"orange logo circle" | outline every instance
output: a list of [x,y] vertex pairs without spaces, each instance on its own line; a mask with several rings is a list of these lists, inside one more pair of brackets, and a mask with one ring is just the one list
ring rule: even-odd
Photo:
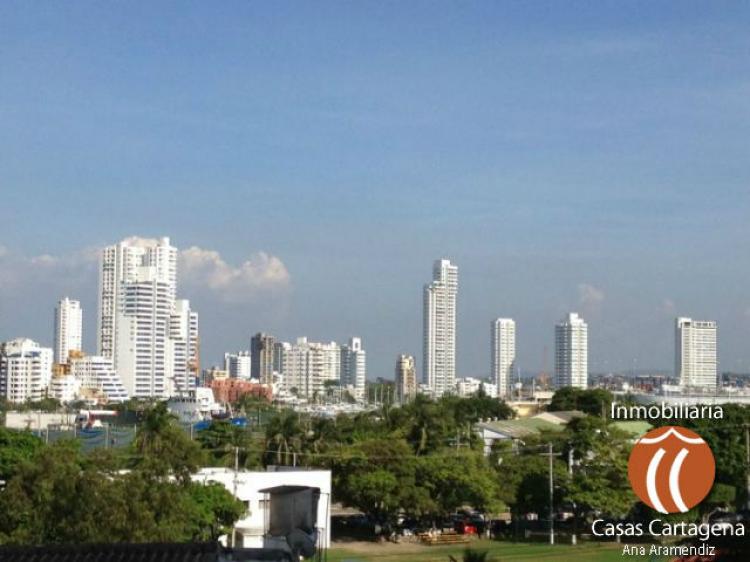
[[630,455],[628,467],[628,474],[632,488],[636,494],[645,504],[662,513],[684,513],[702,501],[712,488],[715,475],[715,461],[712,451],[706,443],[698,434],[679,426],[665,426],[650,431],[637,441]]

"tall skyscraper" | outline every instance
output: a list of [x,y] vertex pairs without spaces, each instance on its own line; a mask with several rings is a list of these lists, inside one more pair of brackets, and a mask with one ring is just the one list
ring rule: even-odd
[[492,322],[491,333],[491,373],[497,389],[497,395],[500,399],[511,395],[510,386],[513,379],[513,371],[515,367],[516,355],[516,328],[514,320],[507,318],[498,318]]
[[404,354],[398,356],[395,371],[396,398],[399,404],[404,404],[414,399],[417,393],[417,383],[415,361],[413,356]]
[[679,380],[681,386],[689,388],[715,389],[717,385],[717,324],[713,321],[700,321],[689,318],[681,317],[676,319],[675,336],[675,375]]
[[200,370],[199,356],[198,317],[186,300],[177,300],[177,249],[170,244],[169,238],[151,239],[132,237],[104,249],[101,256],[100,275],[98,348],[101,356],[114,360],[114,367],[130,397],[166,397],[192,388]]
[[362,345],[361,338],[354,337],[350,339],[348,345],[341,346],[341,382],[342,386],[350,388],[353,393],[353,397],[357,400],[364,400],[366,373],[366,353]]
[[54,335],[55,339],[54,358],[56,363],[63,364],[68,362],[69,351],[82,351],[82,310],[79,301],[70,299],[66,297],[59,301],[55,311],[55,318]]
[[51,381],[52,374],[53,352],[52,348],[45,348],[30,339],[19,338],[0,344],[0,396],[11,402],[18,403],[30,400],[36,401],[45,397]]
[[198,314],[190,308],[189,300],[177,299],[174,303],[174,307],[170,319],[170,324],[168,348],[170,357],[167,366],[168,394],[184,393],[195,388],[200,372],[198,324]]
[[155,271],[150,268],[141,268],[137,275],[126,283],[122,283],[118,295],[118,308],[115,315],[115,326],[114,365],[129,395],[134,398],[149,397],[168,397],[172,388],[169,379],[173,371],[173,358],[171,353],[170,332],[170,324],[174,301],[168,283],[160,281]]
[[251,339],[251,376],[259,380],[261,384],[273,384],[274,359],[274,337],[264,333],[257,333]]
[[424,350],[423,381],[436,396],[455,391],[456,331],[456,304],[458,285],[458,268],[445,258],[434,262],[433,269],[433,281],[424,287]]
[[121,295],[126,285],[135,282],[140,282],[145,278],[158,282],[163,286],[168,307],[170,313],[176,296],[177,268],[177,249],[170,245],[170,238],[150,239],[131,237],[113,245],[104,248],[101,255],[99,283],[98,342],[99,355],[115,358],[116,354],[117,330],[116,316],[122,305]]
[[555,388],[570,386],[583,389],[587,388],[588,378],[588,327],[584,320],[575,313],[571,313],[555,326]]

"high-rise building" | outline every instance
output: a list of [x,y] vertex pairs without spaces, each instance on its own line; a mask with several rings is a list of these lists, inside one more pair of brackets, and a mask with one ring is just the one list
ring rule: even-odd
[[504,398],[511,394],[510,389],[516,358],[516,328],[514,320],[507,318],[498,318],[492,322],[491,333],[491,374],[497,390],[497,397]]
[[268,385],[273,383],[274,361],[274,344],[275,340],[273,336],[263,333],[257,333],[251,339],[251,377],[258,379],[260,383]]
[[326,381],[341,381],[341,351],[339,345],[334,342],[326,343],[309,342],[306,337],[299,337],[295,344],[285,345],[282,352],[282,388],[301,397],[310,399],[324,396],[326,392]]
[[167,377],[169,386],[168,395],[183,394],[195,388],[200,374],[198,322],[198,314],[190,308],[189,300],[177,299],[174,303],[173,311],[170,317],[170,326],[168,348],[169,356]]
[[103,249],[101,256],[99,280],[99,301],[97,342],[99,355],[116,359],[116,344],[118,340],[116,316],[122,307],[122,293],[127,285],[134,282],[141,282],[145,277],[161,284],[164,288],[166,300],[169,304],[169,314],[176,296],[177,266],[177,249],[170,245],[170,238],[150,239],[131,237]]
[[115,332],[116,332],[114,365],[129,395],[135,398],[156,397],[167,398],[173,389],[172,382],[174,359],[172,353],[170,338],[171,318],[173,310],[174,300],[168,283],[161,281],[152,268],[141,268],[137,276],[130,281],[122,284],[118,296],[118,309],[116,313]]
[[423,381],[436,396],[455,391],[456,333],[456,302],[458,286],[458,268],[445,258],[434,262],[433,269],[433,281],[424,287],[424,352]]
[[414,357],[410,355],[403,354],[398,357],[395,370],[396,399],[399,404],[404,404],[414,399],[417,394],[417,382],[415,362]]
[[66,297],[59,301],[55,311],[55,321],[54,330],[55,346],[54,351],[55,355],[54,359],[56,363],[63,364],[68,362],[69,351],[82,351],[82,310],[79,301],[70,299]]
[[177,286],[177,249],[170,244],[169,238],[151,239],[132,237],[104,249],[101,256],[100,273],[98,349],[100,356],[114,360],[114,367],[131,397],[166,397],[194,389],[200,370],[198,315],[190,307],[188,300],[176,300]]
[[585,321],[575,313],[571,313],[555,326],[555,387],[560,388],[570,386],[583,389],[587,388],[588,380],[588,327]]
[[366,375],[366,353],[362,345],[361,338],[355,337],[350,339],[348,345],[341,346],[341,385],[351,391],[355,399],[359,401],[364,400]]
[[251,353],[248,351],[240,351],[236,353],[224,353],[224,370],[228,372],[230,378],[248,380],[251,378]]
[[40,400],[46,396],[50,385],[52,374],[53,352],[51,348],[41,347],[38,343],[26,338],[19,338],[3,343],[0,347],[0,396],[11,402],[15,403]]
[[713,321],[705,321],[693,320],[689,318],[681,317],[676,319],[675,330],[675,377],[678,378],[681,386],[688,388],[715,389],[717,384],[717,324]]

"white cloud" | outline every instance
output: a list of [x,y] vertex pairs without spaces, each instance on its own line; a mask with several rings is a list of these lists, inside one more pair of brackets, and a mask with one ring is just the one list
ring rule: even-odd
[[[259,295],[288,290],[290,286],[290,275],[284,263],[277,257],[264,252],[257,252],[237,266],[227,263],[218,252],[194,246],[180,252],[180,262],[178,270],[178,290],[181,296],[189,299],[194,294],[208,291],[228,302],[244,302],[252,300]],[[12,251],[0,243],[0,290],[10,296],[19,288],[43,281],[64,287],[72,285],[95,283],[100,248],[91,247],[67,254],[56,255],[44,254],[29,257]]]
[[290,287],[290,276],[285,265],[278,257],[262,252],[255,253],[238,266],[229,265],[217,251],[204,249],[194,246],[180,252],[179,278],[186,286],[197,289],[204,287],[216,292],[225,300],[237,302],[252,300],[261,293],[284,291]]
[[3,285],[0,291],[8,292],[12,287],[20,286],[27,287],[39,282],[58,282],[62,287],[84,281],[89,277],[95,274],[95,269],[98,259],[98,249],[89,248],[58,256],[46,254],[31,257],[12,251],[5,246],[0,245],[0,281]]
[[605,299],[605,295],[602,290],[588,283],[582,283],[578,285],[579,301],[579,305],[585,313],[593,313],[597,311]]

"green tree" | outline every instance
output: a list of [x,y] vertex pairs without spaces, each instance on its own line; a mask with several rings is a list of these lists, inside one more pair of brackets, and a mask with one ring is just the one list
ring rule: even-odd
[[0,427],[0,480],[6,481],[14,475],[18,467],[25,461],[31,459],[38,450],[42,447],[43,443],[40,439],[27,431],[15,431]]
[[231,533],[232,527],[235,522],[245,515],[246,509],[243,503],[235,498],[228,490],[218,483],[210,483],[205,485],[192,482],[187,491],[192,501],[193,511],[190,519],[194,527],[192,534],[192,540],[199,542],[210,542],[218,540],[221,536]]
[[548,411],[562,411],[579,410],[589,415],[607,418],[609,407],[614,397],[609,391],[602,389],[581,389],[573,387],[565,387],[556,391],[548,407]]
[[504,505],[499,499],[499,491],[495,475],[488,465],[485,458],[481,452],[463,450],[458,452],[447,449],[438,454],[418,458],[416,468],[416,483],[425,488],[433,506],[433,512],[426,514],[436,519],[453,512],[463,506],[468,505],[483,511],[497,511]]
[[127,473],[106,470],[80,453],[76,443],[62,441],[39,449],[29,461],[22,462],[0,496],[0,544],[68,544],[114,542],[189,542],[215,539],[243,514],[244,506],[222,487],[214,485],[208,486],[189,482],[185,484],[158,477],[152,472],[135,469]]
[[292,465],[296,459],[296,455],[302,452],[302,445],[304,437],[304,431],[302,427],[299,414],[289,409],[285,409],[279,412],[269,420],[266,430],[266,460],[267,464]]
[[208,428],[198,433],[197,440],[212,466],[234,466],[236,461],[240,468],[262,468],[262,444],[255,440],[247,428],[234,425],[227,420],[213,421]]
[[333,463],[333,484],[335,497],[344,504],[359,509],[374,521],[386,526],[393,524],[401,511],[408,512],[418,508],[412,503],[419,497],[415,492],[415,462],[414,455],[410,447],[404,440],[390,439],[373,439],[358,443],[343,449]]
[[135,460],[133,466],[143,470],[147,470],[159,476],[165,477],[171,475],[175,476],[182,483],[189,481],[190,476],[204,461],[204,456],[198,444],[192,441],[186,433],[177,423],[177,418],[167,410],[166,402],[159,402],[154,406],[147,409],[144,413],[143,420],[137,431],[134,443]]

